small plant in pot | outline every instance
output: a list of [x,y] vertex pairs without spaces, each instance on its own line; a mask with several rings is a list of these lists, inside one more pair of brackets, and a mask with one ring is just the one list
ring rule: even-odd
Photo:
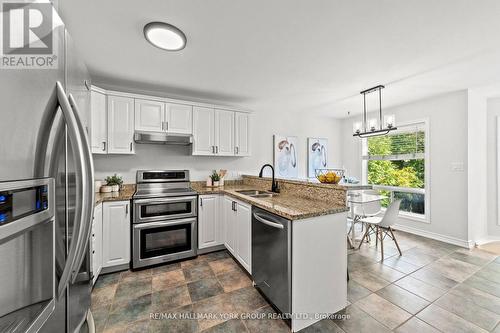
[[111,191],[113,192],[117,192],[119,191],[121,186],[123,183],[122,177],[121,177],[116,174],[112,175],[114,176],[110,176],[106,177],[105,182],[106,180],[106,186],[107,186],[111,187]]
[[212,175],[210,177],[212,180],[212,185],[215,186],[219,186],[220,176],[215,170],[213,170]]

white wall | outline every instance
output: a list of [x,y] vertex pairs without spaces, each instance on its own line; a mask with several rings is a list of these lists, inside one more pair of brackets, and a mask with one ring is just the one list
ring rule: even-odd
[[[428,119],[430,131],[429,135],[430,143],[430,184],[425,184],[431,197],[430,207],[430,223],[427,223],[401,218],[399,223],[406,228],[432,236],[437,236],[452,242],[463,244],[468,240],[467,179],[467,142],[467,91],[459,91],[384,110],[384,114],[396,114],[396,123],[408,122],[414,120]],[[359,118],[344,119],[342,126],[342,136],[344,140],[342,159],[343,164],[350,174],[361,179],[362,166],[360,157],[361,151],[360,139],[352,137],[352,123]],[[451,163],[463,163],[463,171],[456,172],[451,170]]]
[[338,168],[341,164],[341,145],[340,122],[332,118],[323,118],[309,117],[307,113],[293,114],[285,112],[262,110],[256,110],[251,117],[251,135],[252,157],[219,157],[191,156],[189,147],[143,144],[136,144],[136,155],[94,155],[94,161],[96,173],[96,179],[102,179],[114,173],[122,174],[126,183],[135,182],[135,172],[139,169],[181,169],[185,168],[190,170],[192,180],[205,180],[213,169],[228,169],[230,178],[235,178],[238,173],[257,174],[264,163],[273,163],[273,134],[279,134],[298,137],[298,146],[299,178],[307,178],[307,137],[325,137],[329,139],[329,165]]
[[498,192],[497,185],[498,179],[497,166],[498,168],[497,159],[498,154],[497,151],[498,148],[497,143],[497,117],[500,117],[500,98],[496,98],[488,100],[487,107],[487,178],[486,176],[487,183],[487,192],[488,196],[487,203],[488,235],[500,239],[500,231],[498,207]]
[[487,239],[488,234],[487,227],[487,182],[486,177],[482,176],[487,174],[487,100],[480,90],[474,90],[468,89],[467,121],[468,131],[468,178],[468,199],[467,203],[468,209],[468,239],[478,242]]

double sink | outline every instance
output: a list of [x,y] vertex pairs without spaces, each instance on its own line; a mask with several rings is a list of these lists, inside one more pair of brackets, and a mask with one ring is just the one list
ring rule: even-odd
[[254,198],[267,198],[272,197],[277,195],[276,193],[268,192],[270,191],[254,190],[237,190],[239,191],[234,191],[240,194],[248,196]]

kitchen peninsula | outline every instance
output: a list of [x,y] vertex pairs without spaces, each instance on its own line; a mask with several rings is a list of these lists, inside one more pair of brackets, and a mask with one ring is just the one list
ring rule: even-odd
[[272,179],[244,175],[240,181],[227,181],[224,187],[216,188],[207,187],[202,182],[192,182],[192,188],[199,193],[199,247],[201,251],[219,246],[227,248],[240,263],[252,276],[255,286],[283,313],[290,314],[292,331],[295,332],[311,325],[328,315],[336,313],[347,305],[347,282],[346,205],[346,188],[340,185],[329,185],[304,181],[277,179],[281,193],[270,193]]

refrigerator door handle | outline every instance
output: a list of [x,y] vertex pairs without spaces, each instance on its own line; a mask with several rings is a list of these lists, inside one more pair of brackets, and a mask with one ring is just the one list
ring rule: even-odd
[[91,222],[93,217],[94,197],[94,192],[93,187],[94,181],[92,156],[89,143],[86,135],[85,134],[84,128],[76,102],[71,94],[68,94],[70,105],[74,113],[80,135],[82,139],[83,148],[80,152],[83,158],[82,173],[82,200],[83,198],[81,221],[82,230],[80,246],[76,254],[71,281],[73,283],[75,282],[79,274],[79,269],[83,262],[90,237],[91,231]]
[[[87,140],[82,125],[70,104],[68,99],[60,82],[56,82],[56,86],[58,103],[62,110],[67,127],[67,131],[69,138],[74,150],[76,179],[76,196],[75,219],[74,228],[65,266],[62,273],[57,290],[59,300],[63,295],[68,283],[74,271],[75,264],[83,247],[86,243],[83,238],[85,228],[85,224],[89,224],[91,215],[89,215],[87,207],[90,207],[88,201],[92,198],[94,194],[89,185],[93,182],[93,175],[92,160],[86,160],[85,147],[88,150]],[[73,277],[73,282],[76,278],[76,273]]]

